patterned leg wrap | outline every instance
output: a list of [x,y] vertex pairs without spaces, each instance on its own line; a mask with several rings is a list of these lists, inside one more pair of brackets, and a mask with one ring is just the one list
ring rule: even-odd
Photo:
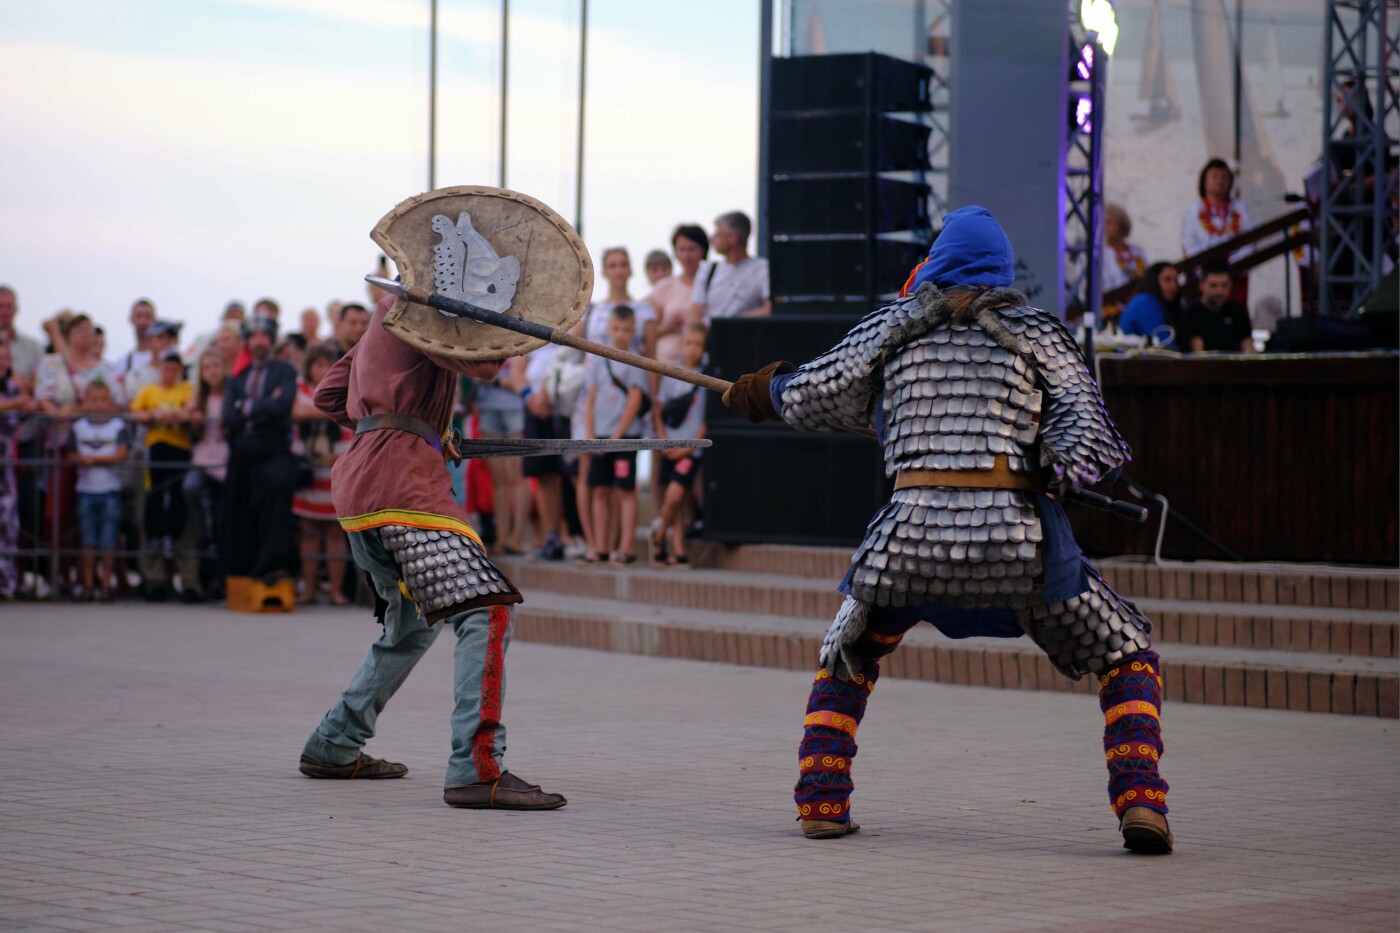
[[855,734],[879,674],[879,659],[895,650],[904,635],[867,631],[859,641],[862,656],[868,659],[860,672],[849,682],[834,678],[825,668],[819,671],[809,696],[803,736],[799,746],[799,776],[794,796],[800,819],[848,822],[852,790],[851,764],[857,750]]
[[1148,650],[1131,655],[1100,676],[1100,704],[1105,716],[1104,745],[1109,773],[1108,793],[1115,814],[1121,816],[1128,807],[1145,806],[1164,814],[1168,812],[1166,797],[1168,785],[1158,773],[1158,762],[1163,752],[1160,723],[1161,695],[1160,662],[1155,652]]

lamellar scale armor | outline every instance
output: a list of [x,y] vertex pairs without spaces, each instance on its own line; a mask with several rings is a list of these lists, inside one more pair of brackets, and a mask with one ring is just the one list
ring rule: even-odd
[[380,529],[381,542],[399,564],[404,586],[412,600],[429,619],[434,621],[452,612],[488,605],[520,602],[521,598],[517,590],[490,562],[483,550],[470,538],[455,531],[427,529],[398,525],[388,525]]
[[[1055,466],[1102,478],[1128,460],[1129,450],[1113,425],[1075,341],[1057,318],[1027,305],[1019,291],[1001,288],[986,291],[956,321],[946,298],[930,283],[866,317],[835,347],[798,370],[781,388],[781,416],[800,430],[863,429],[881,421],[887,475],[913,470],[990,471],[1003,461],[1013,474],[1040,476]],[[870,523],[854,558],[849,584],[851,598],[867,605],[901,607],[935,602],[966,608],[1015,609],[1023,627],[1063,671],[1076,677],[1148,646],[1149,623],[1088,568],[1089,590],[1067,602],[1043,605],[1042,523],[1031,490],[916,486],[898,490]],[[860,606],[847,606],[842,613],[860,613]]]

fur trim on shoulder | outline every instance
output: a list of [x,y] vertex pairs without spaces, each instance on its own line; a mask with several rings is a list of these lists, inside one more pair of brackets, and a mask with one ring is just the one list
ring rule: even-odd
[[[1005,309],[1024,306],[1028,299],[1017,288],[993,287],[979,295],[968,308],[966,320],[977,325],[999,345],[1018,356],[1029,357],[1031,350],[1024,340],[1009,332],[1002,322],[999,312]],[[929,329],[948,324],[954,316],[947,295],[931,282],[924,282],[911,297],[918,301]]]
[[[1023,293],[1016,289],[1007,287],[994,287],[986,290],[973,301],[969,309],[972,316],[983,310],[994,310],[1025,305],[1028,300]],[[948,295],[931,282],[925,282],[910,296],[917,301],[925,316],[933,318],[947,317],[951,312]]]
[[977,313],[984,309],[997,310],[1003,308],[1025,306],[1028,301],[1027,297],[1017,289],[1009,287],[995,287],[990,289],[975,301],[972,306],[972,312]]
[[911,296],[916,299],[926,315],[932,315],[936,313],[939,306],[946,306],[946,301],[941,290],[931,282],[924,282]]
[[1028,361],[1032,358],[1033,350],[1024,338],[1010,332],[1003,322],[1002,311],[1011,308],[1024,308],[1028,299],[1019,290],[1008,288],[997,288],[991,290],[976,301],[972,307],[974,318],[979,327],[999,345],[1008,351]]
[[996,311],[989,309],[981,309],[974,319],[978,326],[1000,346],[1015,355],[1028,360],[1032,358],[1033,351],[1028,342],[1009,331]]

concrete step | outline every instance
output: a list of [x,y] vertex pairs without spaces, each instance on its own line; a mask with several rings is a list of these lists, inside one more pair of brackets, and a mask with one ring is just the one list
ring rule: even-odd
[[[814,670],[826,621],[757,612],[735,613],[527,589],[526,601],[517,611],[516,639],[628,653],[797,670]],[[1167,701],[1400,718],[1400,663],[1397,659],[1202,645],[1174,645],[1162,650],[1164,687]],[[972,686],[1093,693],[1097,685],[1091,677],[1075,682],[1057,673],[1037,648],[1026,639],[944,639],[930,626],[917,626],[883,665],[882,675]]]
[[[1146,558],[1118,557],[1094,561],[1113,588],[1130,597],[1361,609],[1400,613],[1400,570],[1323,565],[1192,562],[1169,562],[1158,566]],[[700,567],[835,580],[844,575],[849,563],[850,549],[777,545],[745,545],[729,547],[709,542],[697,542],[691,559]]]
[[[728,569],[657,570],[640,564],[624,571],[601,565],[583,568],[570,563],[551,563],[502,558],[496,562],[527,595],[542,591],[671,607],[726,612],[737,617],[755,613],[818,620],[832,619],[842,599],[834,587],[839,575],[819,577]],[[1153,620],[1155,641],[1163,643],[1327,653],[1384,658],[1400,657],[1400,615],[1384,610],[1135,597],[1139,606]]]

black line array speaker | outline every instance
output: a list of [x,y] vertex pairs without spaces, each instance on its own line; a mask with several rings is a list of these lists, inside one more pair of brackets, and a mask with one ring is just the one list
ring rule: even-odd
[[795,313],[815,299],[833,310],[860,309],[854,320],[900,288],[913,264],[919,261],[931,235],[930,189],[926,182],[930,128],[921,115],[931,110],[930,94],[931,68],[876,53],[790,57],[772,61],[766,177],[764,181],[771,291],[777,316]]
[[769,188],[769,228],[773,234],[781,236],[826,235],[866,235],[872,226],[876,234],[930,227],[929,206],[930,187],[926,184],[878,177],[872,180],[862,177],[774,177]]
[[879,295],[899,290],[909,272],[926,254],[925,246],[907,241],[877,238],[774,239],[769,256],[772,293],[793,299],[820,296],[864,296],[866,300],[862,314],[875,308]]
[[917,171],[928,166],[927,148],[931,129],[925,125],[865,112],[836,112],[832,113],[794,114],[775,113],[771,123],[769,166],[773,175]]
[[882,453],[874,441],[853,435],[818,432],[797,433],[780,425],[772,428],[745,424],[717,426],[709,431],[714,446],[705,453],[706,497],[705,537],[732,543],[759,542],[810,545],[852,546],[859,542],[869,521],[888,498],[891,486],[884,478]]
[[[799,544],[853,545],[859,541],[868,522],[887,499],[891,488],[885,477],[881,450],[872,439],[841,432],[800,432],[775,421],[753,426],[710,394],[707,413],[708,433],[714,445],[705,452],[705,537],[726,542],[765,542]],[[849,320],[820,316],[757,319],[720,319],[713,322],[710,334],[710,372],[729,381],[780,358],[802,364],[838,343],[849,327]]]
[[[929,242],[928,127],[919,115],[930,110],[931,69],[884,55],[870,53],[773,59],[765,120],[769,128],[763,198],[774,317],[763,319],[714,320],[708,342],[712,372],[729,381],[780,358],[803,364],[836,344],[882,297],[898,290]],[[708,404],[708,434],[714,445],[705,453],[705,537],[730,542],[854,545],[890,493],[879,446],[869,438],[842,432],[798,432],[779,422],[750,425],[712,396]]]
[[924,112],[931,109],[930,82],[932,71],[921,65],[877,53],[851,53],[831,55],[796,56],[772,59],[772,108],[775,112],[837,109],[868,110],[874,112]]

